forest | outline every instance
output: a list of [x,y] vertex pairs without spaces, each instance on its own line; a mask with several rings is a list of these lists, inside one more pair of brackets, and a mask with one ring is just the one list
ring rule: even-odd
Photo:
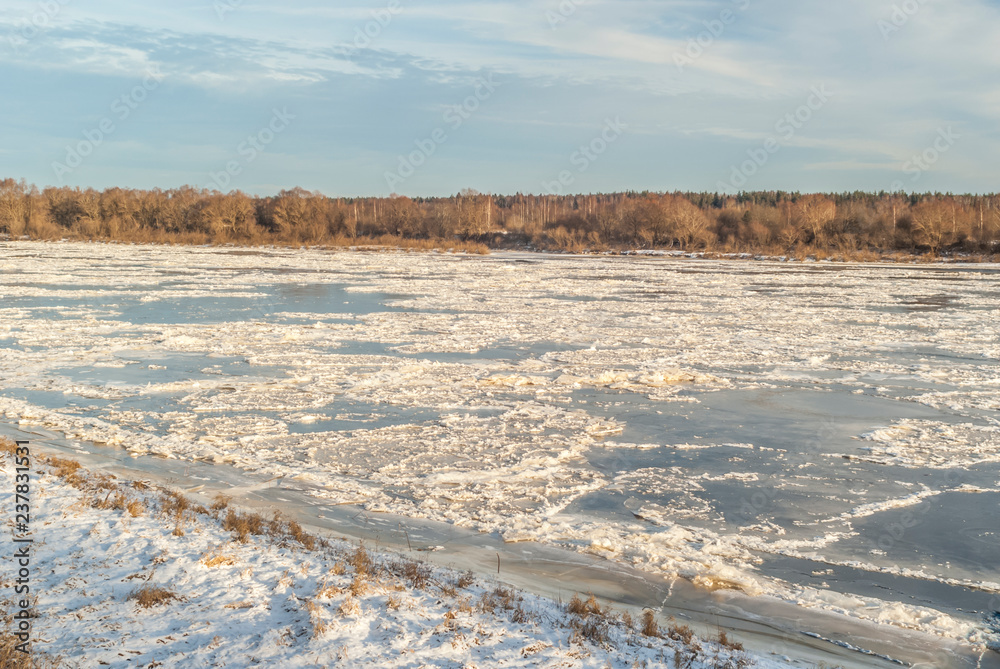
[[573,252],[588,252],[666,249],[722,254],[745,253],[802,257],[873,259],[889,255],[958,256],[987,259],[1000,253],[1000,195],[917,194],[852,192],[823,194],[774,191],[738,193],[642,192],[578,195],[492,195],[466,189],[452,197],[410,198],[401,196],[348,198],[327,196],[297,188],[269,196],[255,196],[237,191],[224,193],[185,186],[168,190],[43,188],[10,178],[0,181],[0,233],[8,239],[54,240],[59,239],[195,244],[362,246],[367,245],[485,251],[489,248],[517,248]]

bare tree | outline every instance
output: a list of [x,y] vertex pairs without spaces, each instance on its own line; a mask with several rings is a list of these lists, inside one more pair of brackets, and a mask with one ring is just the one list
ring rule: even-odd
[[911,211],[914,241],[919,245],[929,247],[932,253],[936,253],[949,238],[954,227],[954,213],[952,207],[939,200],[929,200],[917,204]]

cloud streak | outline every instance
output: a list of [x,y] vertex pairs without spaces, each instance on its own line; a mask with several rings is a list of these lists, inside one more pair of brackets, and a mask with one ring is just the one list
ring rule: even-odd
[[[396,0],[398,9],[360,49],[357,33],[390,9],[389,3],[234,3],[221,20],[210,3],[182,0],[169,11],[106,0],[85,4],[66,1],[29,40],[12,41],[40,5],[16,0],[0,11],[0,77],[18,87],[13,102],[0,112],[5,142],[0,171],[43,183],[47,181],[37,153],[64,145],[103,113],[115,91],[153,70],[163,75],[164,90],[115,142],[128,143],[129,152],[108,149],[71,175],[82,185],[166,186],[204,182],[214,156],[260,124],[259,115],[278,105],[295,106],[302,118],[275,149],[233,180],[243,189],[299,185],[336,194],[385,194],[384,173],[404,150],[440,121],[441,110],[487,72],[502,76],[505,86],[422,173],[405,182],[410,194],[447,194],[466,186],[493,191],[538,191],[537,183],[609,117],[619,116],[629,124],[629,137],[574,185],[584,189],[713,189],[734,162],[773,132],[774,125],[813,86],[826,85],[838,95],[746,184],[748,188],[839,190],[881,188],[939,127],[952,125],[964,139],[920,178],[920,188],[963,191],[995,190],[998,177],[994,157],[1000,149],[1000,93],[993,82],[1000,63],[1000,9],[995,1],[973,0],[960,5],[926,1],[887,35],[882,24],[893,17],[893,3],[847,0],[834,5],[760,0],[660,0],[582,1],[556,25],[549,21],[559,2],[520,0],[482,3]],[[689,54],[693,43],[699,55],[678,68],[677,54]]]

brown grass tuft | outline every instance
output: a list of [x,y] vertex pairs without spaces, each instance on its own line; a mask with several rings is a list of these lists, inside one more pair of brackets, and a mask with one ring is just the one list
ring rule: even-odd
[[325,609],[313,600],[307,600],[305,605],[310,617],[310,621],[313,627],[313,631],[312,638],[316,639],[320,637],[328,631],[329,625],[323,621],[322,613]]
[[25,653],[17,649],[17,645],[22,642],[5,630],[0,635],[0,666],[4,669],[53,669],[60,666],[61,662],[58,658],[51,658],[34,650],[30,653]]
[[9,455],[14,456],[15,455],[17,446],[15,442],[9,439],[4,437],[0,437],[0,453],[5,453]]
[[338,614],[343,617],[351,616],[360,614],[361,610],[360,606],[355,598],[349,595],[341,604],[338,608]]
[[356,574],[349,588],[351,594],[358,597],[365,595],[368,591],[369,587],[365,576],[361,574]]
[[218,512],[226,509],[231,501],[231,498],[220,493],[215,496],[212,504],[210,508],[214,511]]
[[743,651],[744,649],[743,644],[734,639],[730,639],[724,630],[720,630],[717,641],[721,646],[730,650],[739,651]]
[[371,556],[364,546],[363,540],[350,558],[350,562],[354,569],[356,574],[364,576],[371,575],[374,569],[374,562]]
[[201,561],[206,567],[229,566],[235,565],[237,561],[234,556],[217,553],[213,551],[202,557]]
[[231,603],[224,606],[224,608],[229,609],[233,609],[237,610],[242,609],[249,609],[255,606],[252,602],[246,601],[235,603]]
[[433,571],[427,566],[421,562],[409,561],[404,564],[404,576],[411,587],[418,589],[422,589],[426,587],[430,580]]
[[288,535],[299,543],[308,550],[313,550],[317,544],[316,538],[304,531],[300,524],[293,520],[287,522],[287,529]]
[[245,544],[251,535],[263,535],[267,524],[263,517],[255,513],[239,513],[230,508],[223,522],[223,527],[225,530],[235,532],[239,541]]
[[661,635],[654,612],[649,609],[643,610],[641,632],[644,636],[651,637],[660,637]]
[[567,605],[567,612],[583,617],[586,617],[591,615],[602,616],[608,613],[600,605],[593,594],[590,594],[586,601],[583,601],[575,594]]
[[53,456],[48,458],[48,462],[54,469],[53,474],[63,479],[71,485],[78,488],[82,486],[85,480],[79,472],[81,466],[79,462]]
[[162,491],[160,497],[160,513],[165,516],[178,518],[182,516],[184,512],[191,508],[191,503],[189,499],[182,494],[172,491]]
[[609,636],[608,638],[609,627],[606,620],[593,618],[583,621],[577,628],[571,637],[571,641],[578,643],[582,640],[586,640],[600,647],[609,647]]
[[689,626],[680,624],[672,619],[671,620],[666,632],[666,636],[670,639],[675,641],[679,641],[685,644],[690,644],[694,638],[694,633]]
[[523,599],[512,589],[498,585],[491,591],[486,591],[481,595],[479,605],[480,610],[484,612],[491,613],[498,608],[503,610],[510,611],[520,608],[520,603]]
[[141,500],[133,499],[126,502],[125,508],[132,517],[140,517],[146,510],[145,504]]
[[168,604],[173,601],[184,601],[181,597],[162,587],[146,584],[134,590],[128,594],[127,599],[135,601],[141,608],[150,608],[156,606]]
[[145,512],[146,508],[142,500],[133,498],[126,494],[126,492],[120,489],[110,491],[102,497],[99,492],[91,498],[91,507],[106,510],[126,511],[133,517],[141,516]]

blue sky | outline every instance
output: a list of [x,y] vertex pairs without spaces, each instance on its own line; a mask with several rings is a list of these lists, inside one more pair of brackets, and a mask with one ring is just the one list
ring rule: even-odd
[[1000,190],[1000,4],[995,0],[841,0],[830,2],[779,0],[518,0],[476,3],[447,0],[347,0],[338,3],[183,0],[161,3],[114,0],[7,0],[0,9],[0,173],[43,185],[173,187],[185,184],[266,194],[297,186],[331,195],[448,195],[466,187],[493,193],[643,190],[941,190],[980,192]]

